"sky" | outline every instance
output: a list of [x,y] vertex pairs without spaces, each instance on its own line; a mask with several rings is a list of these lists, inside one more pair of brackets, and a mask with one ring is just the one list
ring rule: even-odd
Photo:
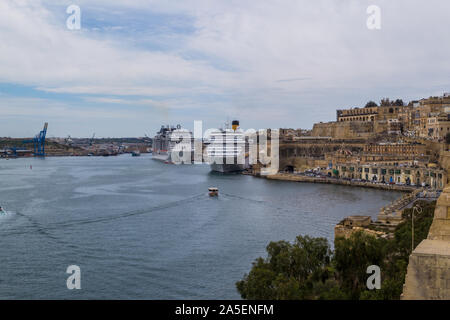
[[[227,120],[239,119],[242,128],[312,128],[313,123],[335,121],[336,109],[363,106],[370,100],[378,101],[385,97],[408,101],[450,92],[450,2],[442,0],[264,0],[129,0],[125,1],[105,0],[0,0],[0,137],[33,137],[42,127],[44,122],[49,122],[48,137],[91,137],[112,137],[153,136],[162,124],[181,125],[192,130],[194,120],[203,120],[203,129],[219,127]],[[65,11],[71,4],[81,8],[81,30],[70,30],[65,23],[70,15]],[[369,29],[366,22],[370,15],[366,10],[371,4],[380,7],[380,29]]]

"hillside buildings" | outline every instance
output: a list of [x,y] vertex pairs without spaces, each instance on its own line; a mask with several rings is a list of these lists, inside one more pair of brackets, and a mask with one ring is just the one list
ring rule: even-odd
[[372,221],[370,216],[349,216],[335,226],[335,236],[347,238],[355,232],[362,232],[377,237],[392,237],[395,226],[404,220],[404,210],[413,206],[418,201],[432,201],[438,199],[433,221],[427,239],[423,240],[413,251],[410,257],[401,299],[450,299],[450,271],[449,267],[450,255],[450,187],[446,187],[450,168],[450,94],[445,94],[439,97],[432,97],[411,102],[406,105],[400,100],[392,102],[385,99],[378,105],[372,102],[361,108],[339,109],[336,113],[336,121],[325,123],[316,123],[310,132],[290,130],[280,135],[280,171],[293,174],[280,174],[274,179],[285,180],[389,188],[398,190],[407,189],[411,192],[380,210],[377,221]]
[[336,110],[336,121],[316,123],[311,131],[298,129],[280,129],[280,171],[298,173],[308,170],[315,170],[334,178],[364,181],[375,183],[397,184],[424,187],[441,190],[447,182],[447,174],[439,166],[439,156],[448,148],[445,142],[446,135],[450,133],[450,94],[445,94],[439,97],[431,97],[406,104],[400,99],[393,101],[384,98],[379,105],[370,101],[365,107]]
[[[353,131],[357,133],[365,132],[369,131],[374,134],[380,133],[395,134],[400,134],[404,133],[412,136],[432,139],[437,140],[443,140],[446,134],[450,132],[450,94],[446,92],[443,96],[426,98],[419,101],[413,101],[406,105],[400,100],[392,102],[387,99],[383,100],[380,106],[376,105],[372,103],[362,108],[357,107],[353,108],[337,110],[336,119],[336,123],[348,122],[352,122],[359,125],[360,129],[353,126]],[[342,124],[327,123],[318,125],[317,128],[326,126],[331,127],[346,127]],[[362,124],[370,121],[372,125]]]

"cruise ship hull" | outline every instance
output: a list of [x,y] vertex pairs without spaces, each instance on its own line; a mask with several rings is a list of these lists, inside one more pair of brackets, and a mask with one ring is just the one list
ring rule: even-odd
[[240,164],[215,164],[215,163],[210,165],[212,171],[214,171],[224,173],[239,172],[244,170],[244,165]]
[[[182,164],[180,163],[188,164],[192,163],[194,156],[194,151],[192,147],[194,140],[191,133],[185,129],[181,129],[181,125],[177,125],[176,129],[172,126],[162,126],[160,130],[154,138],[153,143],[152,158],[166,163],[175,164]],[[187,156],[190,152],[191,157]]]
[[[174,164],[174,162],[171,156],[171,154],[163,153],[159,154],[153,153],[152,155],[152,159],[160,161],[167,163]],[[186,162],[183,161],[185,160],[179,160],[184,164],[192,164],[194,161],[194,152],[192,151],[188,151],[191,155],[191,159]],[[182,154],[180,154],[180,157],[182,157]]]
[[152,155],[152,159],[164,162],[171,162],[170,155],[166,153],[160,153],[162,154],[154,153]]

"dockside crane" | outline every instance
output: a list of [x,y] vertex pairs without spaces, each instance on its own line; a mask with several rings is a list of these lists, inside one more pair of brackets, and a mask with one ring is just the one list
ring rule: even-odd
[[33,139],[29,140],[24,140],[23,143],[33,143],[34,145],[34,156],[45,156],[45,140],[47,131],[48,123],[46,122],[42,131],[39,132]]
[[94,145],[93,144],[93,143],[95,136],[95,132],[90,140],[89,145],[90,146]]

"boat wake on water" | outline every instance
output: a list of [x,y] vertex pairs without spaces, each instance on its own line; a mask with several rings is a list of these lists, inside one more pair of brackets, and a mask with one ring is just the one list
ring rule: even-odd
[[190,197],[168,203],[162,205],[149,208],[131,211],[113,215],[104,216],[96,218],[72,220],[58,223],[49,224],[44,226],[29,216],[18,212],[17,215],[25,218],[31,222],[32,226],[32,230],[24,228],[9,231],[11,232],[2,233],[2,236],[8,236],[28,233],[34,231],[36,231],[51,238],[55,238],[48,231],[57,230],[63,228],[87,224],[106,222],[118,219],[151,213],[156,211],[179,206],[206,196],[202,193]]
[[8,211],[3,207],[0,206],[0,218],[5,218],[13,216],[16,213],[13,211]]
[[5,217],[11,214],[9,213],[11,212],[7,212],[7,211],[2,209],[1,211],[0,209],[0,217]]
[[262,200],[258,200],[244,197],[230,194],[226,193],[221,193],[224,195],[228,197],[237,199],[249,201],[259,203],[267,203],[267,201]]

